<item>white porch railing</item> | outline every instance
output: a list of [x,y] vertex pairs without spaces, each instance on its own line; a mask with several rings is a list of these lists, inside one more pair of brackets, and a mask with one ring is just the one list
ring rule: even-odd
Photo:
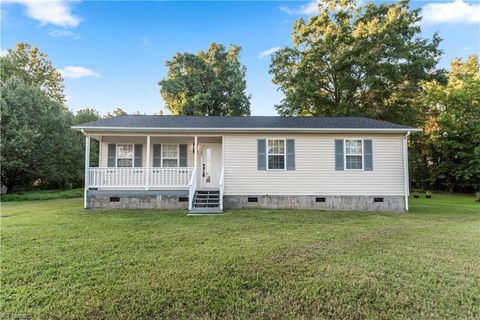
[[185,188],[188,188],[191,180],[194,169],[190,167],[174,168],[147,168],[143,167],[127,168],[99,167],[101,168],[88,168],[88,188],[114,188],[137,189]]

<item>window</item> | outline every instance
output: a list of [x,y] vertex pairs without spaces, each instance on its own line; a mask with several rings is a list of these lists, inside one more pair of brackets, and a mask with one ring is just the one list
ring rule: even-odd
[[134,153],[133,148],[133,144],[117,144],[117,167],[132,167],[133,165],[133,159]]
[[281,170],[285,169],[285,140],[281,139],[269,139],[267,145],[267,155],[268,169],[281,169]]
[[363,140],[345,140],[345,168],[348,170],[363,170]]
[[165,144],[163,145],[162,146],[162,167],[178,167],[179,161],[179,145],[177,144]]

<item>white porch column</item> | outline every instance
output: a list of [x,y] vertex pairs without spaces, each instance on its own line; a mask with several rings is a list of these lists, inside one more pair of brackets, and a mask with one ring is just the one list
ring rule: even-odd
[[99,145],[98,162],[98,166],[100,169],[102,162],[101,164],[102,152],[102,144],[103,136],[100,136],[99,141]]
[[[194,169],[197,169],[198,153],[198,138],[196,135],[194,138]],[[196,182],[196,178],[195,176],[195,180]]]
[[90,136],[86,135],[85,146],[85,164],[84,191],[84,208],[87,209],[88,205],[87,192],[89,184],[89,180],[90,152]]
[[146,159],[146,190],[149,190],[149,185],[150,167],[150,154],[151,142],[151,138],[148,134],[147,138],[147,142]]

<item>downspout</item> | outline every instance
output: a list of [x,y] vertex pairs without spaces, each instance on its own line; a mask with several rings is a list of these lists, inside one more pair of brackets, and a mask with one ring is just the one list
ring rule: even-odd
[[404,175],[404,193],[405,205],[405,209],[408,213],[409,207],[409,199],[408,201],[409,193],[409,179],[408,158],[408,138],[410,134],[410,131],[407,131],[407,133],[403,138],[403,155]]

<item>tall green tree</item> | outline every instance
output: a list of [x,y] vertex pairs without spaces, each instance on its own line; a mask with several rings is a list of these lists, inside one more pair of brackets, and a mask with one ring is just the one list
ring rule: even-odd
[[250,115],[250,95],[246,95],[246,67],[240,63],[239,59],[241,50],[240,46],[230,46],[227,51],[224,46],[213,42],[206,52],[201,51],[196,54],[186,53],[177,53],[172,60],[167,62],[168,72],[167,76],[159,82],[161,95],[164,100],[169,111],[176,115],[200,115],[235,116]]
[[52,100],[44,91],[34,85],[26,84],[19,78],[14,76],[0,83],[1,96],[0,103],[1,132],[0,149],[1,182],[8,188],[8,192],[12,192],[17,188],[28,188],[34,183],[45,186],[63,187],[81,181],[82,157],[78,150],[78,139],[70,128],[73,115],[65,110],[62,104]]
[[54,66],[45,53],[41,52],[38,48],[27,43],[19,42],[16,46],[14,50],[8,49],[5,57],[1,57],[0,66],[0,75],[3,82],[13,76],[23,80],[24,84],[35,86],[42,89],[52,100],[63,105],[65,101],[63,78],[60,72]]
[[319,2],[319,13],[306,21],[299,19],[293,25],[293,47],[286,47],[273,55],[270,70],[274,82],[286,96],[276,108],[280,115],[333,116],[361,115],[379,119],[414,124],[421,113],[418,102],[419,85],[421,81],[430,80],[439,76],[435,68],[442,52],[438,48],[441,39],[435,34],[431,40],[421,38],[419,24],[421,17],[418,9],[411,10],[407,1],[378,4],[368,3],[363,6],[357,6],[355,0],[327,0]]
[[433,81],[425,84],[426,92],[425,103],[431,110],[431,115],[425,126],[425,130],[428,140],[426,158],[431,170],[430,181],[438,188],[445,188],[451,191],[466,191],[470,189],[480,190],[480,65],[477,55],[472,55],[464,62],[457,58],[452,62],[447,84],[443,84]]

